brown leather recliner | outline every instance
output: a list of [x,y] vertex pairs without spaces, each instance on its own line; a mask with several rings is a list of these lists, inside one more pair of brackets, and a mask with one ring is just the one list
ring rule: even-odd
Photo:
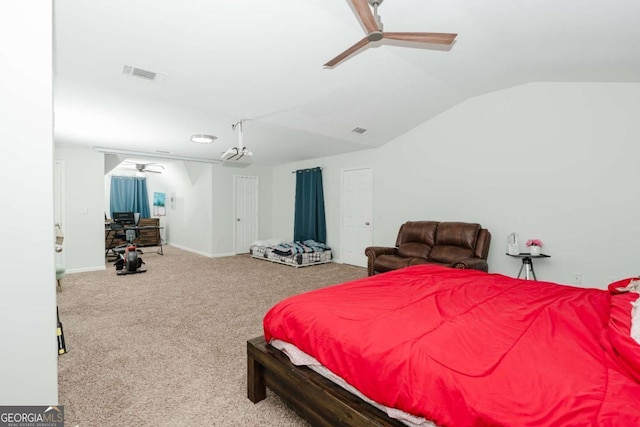
[[487,258],[490,244],[491,236],[488,230],[475,223],[424,221],[411,221],[403,224],[400,228],[395,247],[369,247],[365,249],[365,254],[368,258],[368,276],[414,265],[431,263],[456,268],[488,271]]

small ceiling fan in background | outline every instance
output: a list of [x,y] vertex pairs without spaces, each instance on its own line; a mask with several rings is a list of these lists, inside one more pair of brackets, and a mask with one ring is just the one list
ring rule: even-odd
[[158,170],[148,169],[151,168],[157,168],[164,169],[164,166],[161,165],[157,163],[140,163],[128,161],[126,161],[122,163],[125,164],[130,165],[134,165],[137,171],[140,172],[144,173],[148,172],[153,173],[162,173],[162,171]]
[[[371,42],[379,41],[384,39],[437,44],[448,45],[452,44],[458,34],[446,33],[403,32],[384,32],[382,23],[377,10],[383,0],[347,0],[352,4],[367,32],[366,36],[355,44],[328,62],[323,66],[332,68]],[[369,5],[373,6],[373,13],[369,6]]]

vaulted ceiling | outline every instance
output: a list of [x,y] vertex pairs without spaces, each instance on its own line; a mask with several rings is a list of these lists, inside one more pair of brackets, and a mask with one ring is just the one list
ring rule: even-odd
[[[149,0],[54,0],[54,101],[56,142],[214,159],[238,143],[238,133],[230,126],[243,118],[243,143],[254,152],[253,163],[276,164],[377,147],[470,97],[529,82],[640,82],[640,2],[633,0],[530,1],[514,0],[385,0],[378,8],[386,31],[409,31],[458,33],[455,43],[447,47],[399,42],[376,42],[331,69],[322,65],[364,37],[364,30],[348,0],[241,0],[189,1]],[[153,81],[123,73],[125,65],[157,73]],[[201,133],[218,136],[216,142],[206,145],[189,142],[190,135]],[[352,131],[355,127],[368,129],[363,135]]]

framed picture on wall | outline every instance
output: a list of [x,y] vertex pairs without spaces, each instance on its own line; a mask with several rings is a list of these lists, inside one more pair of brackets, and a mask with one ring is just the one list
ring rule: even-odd
[[166,201],[166,193],[160,192],[154,192],[153,197],[153,216],[165,216],[166,214],[165,199]]

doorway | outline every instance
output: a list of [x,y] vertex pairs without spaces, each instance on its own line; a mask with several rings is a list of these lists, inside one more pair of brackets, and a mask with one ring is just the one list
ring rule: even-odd
[[235,254],[249,253],[251,243],[258,239],[259,208],[258,205],[258,177],[254,176],[246,176],[234,175],[235,223],[234,232]]
[[342,177],[342,257],[342,263],[363,267],[367,267],[367,259],[363,251],[372,244],[372,196],[372,167],[343,170]]

